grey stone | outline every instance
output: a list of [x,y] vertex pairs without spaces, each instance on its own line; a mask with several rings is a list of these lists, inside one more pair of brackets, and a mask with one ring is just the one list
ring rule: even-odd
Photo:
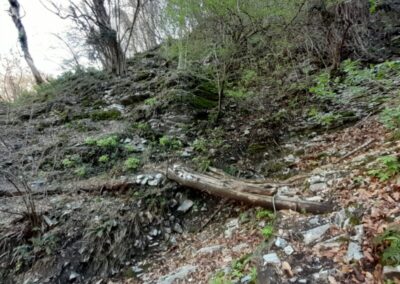
[[149,235],[153,237],[157,236],[159,232],[158,231],[156,228],[153,228],[149,233]]
[[289,155],[284,158],[285,162],[290,163],[294,163],[299,159],[295,159],[297,158],[293,155],[291,154]]
[[321,226],[320,226],[307,231],[303,232],[304,243],[308,245],[317,240],[321,238],[326,232],[330,227],[330,224],[326,224]]
[[268,253],[270,254],[263,255],[264,265],[269,264],[281,265],[281,261],[276,253]]
[[202,248],[198,250],[196,254],[210,254],[221,251],[224,247],[225,246],[219,245],[214,245],[216,246],[211,246]]
[[309,224],[314,225],[319,225],[320,223],[320,219],[318,217],[314,217],[308,220],[308,222]]
[[172,284],[179,280],[183,281],[184,280],[185,280],[187,276],[191,273],[196,271],[197,269],[197,267],[195,266],[189,265],[178,268],[176,271],[175,271],[167,275],[161,277],[157,282],[157,284]]
[[287,241],[282,238],[278,237],[277,238],[275,241],[275,246],[279,248],[283,248],[287,246],[288,245]]
[[346,224],[348,224],[349,223],[345,220],[348,220],[347,214],[345,209],[341,209],[340,211],[336,213],[334,220],[334,224],[338,226],[338,227],[345,228]]
[[232,237],[234,232],[239,228],[239,219],[235,218],[237,219],[231,219],[226,223],[226,227],[227,227],[225,231],[224,232],[225,237],[230,238]]
[[142,268],[138,266],[132,266],[131,268],[133,273],[134,272],[136,274],[142,273],[144,271],[143,268]]
[[178,212],[185,213],[189,211],[192,207],[194,203],[192,200],[187,199],[183,201],[177,209]]
[[362,252],[361,245],[355,242],[353,242],[351,241],[348,246],[348,248],[346,256],[346,259],[348,262],[355,261],[353,260],[357,261],[363,258],[364,256]]
[[308,180],[309,184],[311,185],[319,183],[325,183],[325,178],[319,175],[314,175],[316,176],[311,176]]
[[328,188],[326,183],[313,183],[315,184],[311,184],[309,189],[313,192],[318,192],[326,190]]
[[183,230],[180,224],[179,223],[175,223],[173,227],[173,230],[176,232],[181,234],[182,232],[183,234]]
[[383,271],[384,278],[387,279],[400,278],[400,265],[395,267],[389,266],[384,266]]
[[32,188],[33,189],[39,189],[39,188],[44,186],[46,182],[45,180],[38,180],[31,182],[30,185]]
[[315,273],[313,275],[314,280],[320,282],[324,282],[328,279],[329,273],[330,272],[326,270],[322,270],[322,271]]
[[251,275],[248,275],[246,276],[242,278],[241,278],[240,282],[241,284],[245,284],[250,283],[251,279],[252,279]]
[[117,104],[113,104],[111,105],[105,109],[108,110],[117,110],[121,112],[123,112],[125,108],[124,107],[123,105]]
[[350,239],[355,241],[361,244],[364,236],[364,229],[363,225],[358,225],[354,227],[355,233],[355,235],[350,238]]
[[285,247],[284,250],[284,251],[286,255],[290,255],[293,254],[294,250],[292,246],[290,245],[289,245]]
[[235,252],[240,252],[244,249],[249,247],[250,246],[246,243],[242,243],[242,244],[237,245],[232,248],[232,251]]
[[142,185],[146,185],[149,180],[149,176],[145,176],[141,181],[140,185],[141,184]]
[[79,274],[75,272],[71,272],[69,276],[69,281],[73,282],[73,281],[77,280],[80,276]]

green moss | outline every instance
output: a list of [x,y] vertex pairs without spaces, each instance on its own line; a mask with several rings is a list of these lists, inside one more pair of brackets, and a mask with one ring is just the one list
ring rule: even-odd
[[90,114],[91,119],[94,121],[114,120],[117,120],[121,118],[121,112],[115,109],[111,109],[113,110],[101,111],[95,111]]
[[217,106],[217,102],[211,100],[198,96],[194,95],[190,95],[189,97],[188,95],[188,100],[191,105],[196,108],[203,109],[209,109],[213,108]]
[[257,154],[265,152],[268,148],[266,144],[259,144],[255,143],[248,146],[247,152],[250,154]]

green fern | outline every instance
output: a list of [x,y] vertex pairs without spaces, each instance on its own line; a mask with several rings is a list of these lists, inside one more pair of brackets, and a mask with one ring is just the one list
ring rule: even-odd
[[387,265],[395,266],[400,265],[400,232],[396,230],[386,230],[383,234],[379,236],[375,239],[375,243],[383,245],[385,247],[381,257],[382,264]]
[[378,169],[376,169],[368,171],[368,175],[374,176],[380,179],[380,181],[386,181],[398,174],[400,171],[400,162],[397,156],[384,156],[379,158],[378,159],[379,165]]

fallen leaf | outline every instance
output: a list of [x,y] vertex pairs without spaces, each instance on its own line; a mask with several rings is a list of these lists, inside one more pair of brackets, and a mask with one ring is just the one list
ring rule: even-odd
[[283,271],[287,273],[290,277],[293,277],[293,273],[290,265],[288,262],[284,261],[282,264],[282,267],[281,267]]

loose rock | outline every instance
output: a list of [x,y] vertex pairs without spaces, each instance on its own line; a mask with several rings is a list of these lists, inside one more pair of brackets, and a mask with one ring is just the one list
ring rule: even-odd
[[330,227],[330,224],[327,224],[320,226],[304,232],[302,233],[304,238],[304,243],[308,245],[317,240],[321,238],[327,231]]

